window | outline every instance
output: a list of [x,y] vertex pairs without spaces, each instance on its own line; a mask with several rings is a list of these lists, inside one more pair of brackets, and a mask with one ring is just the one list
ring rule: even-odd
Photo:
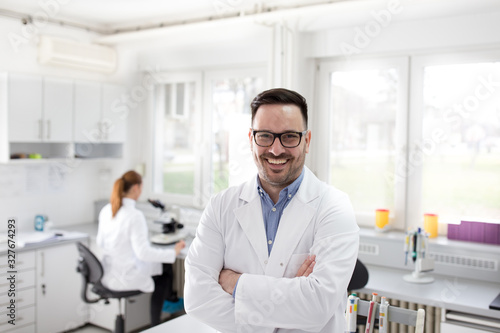
[[[437,213],[441,223],[458,223],[462,220],[475,221],[500,221],[500,52],[485,52],[411,57],[411,68],[409,58],[394,58],[320,63],[320,107],[328,110],[327,115],[316,116],[315,129],[330,139],[318,151],[328,157],[328,168],[318,168],[319,175],[350,195],[360,225],[373,226],[375,208],[387,208],[391,210],[392,225],[400,229],[422,225],[423,213]],[[329,123],[325,130],[320,126]]]
[[212,191],[216,193],[232,185],[248,180],[249,174],[256,173],[249,145],[248,132],[251,125],[251,113],[250,104],[253,98],[263,90],[263,77],[250,73],[239,73],[241,76],[231,76],[231,73],[211,73],[207,78],[210,91],[212,115],[212,136],[211,177]]
[[198,158],[201,135],[201,114],[199,105],[200,95],[199,89],[200,81],[199,76],[193,75],[187,75],[172,78],[156,86],[155,91],[155,115],[154,119],[155,133],[153,183],[154,193],[168,194],[168,202],[175,201],[185,204],[192,204],[200,200],[197,194],[198,185],[200,182],[200,163]]
[[212,195],[230,186],[248,179],[250,172],[254,173],[253,163],[248,141],[248,132],[251,120],[250,101],[265,88],[263,82],[264,73],[260,68],[249,70],[223,71],[192,74],[165,74],[164,80],[155,87],[154,96],[154,142],[153,191],[170,204],[180,204],[198,206],[203,206]]
[[500,64],[498,56],[490,57],[486,54],[458,55],[452,63],[447,62],[445,57],[424,57],[416,60],[415,69],[422,73],[421,87],[423,98],[415,107],[421,111],[420,127],[414,128],[412,139],[421,155],[420,162],[417,166],[418,171],[411,183],[415,188],[422,187],[414,196],[419,198],[420,213],[439,213],[440,222],[457,223],[462,220],[473,221],[500,220]]
[[332,185],[349,194],[357,215],[358,223],[373,225],[374,213],[377,208],[390,209],[392,219],[400,212],[404,212],[404,202],[396,201],[396,193],[404,192],[404,184],[399,184],[394,176],[397,165],[399,147],[403,146],[405,138],[400,129],[405,126],[405,107],[406,101],[405,92],[405,59],[390,59],[385,61],[369,62],[332,63],[322,66],[322,75],[328,90],[323,98],[329,102],[325,107],[328,112],[325,118],[320,120],[321,124],[327,123],[329,131],[328,148],[328,168],[324,176]]

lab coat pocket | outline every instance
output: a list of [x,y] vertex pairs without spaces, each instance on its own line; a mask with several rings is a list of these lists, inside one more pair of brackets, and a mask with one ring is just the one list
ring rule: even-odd
[[287,265],[284,275],[284,277],[291,278],[295,277],[299,269],[303,263],[307,258],[309,254],[310,253],[304,253],[302,254],[293,254],[290,259]]

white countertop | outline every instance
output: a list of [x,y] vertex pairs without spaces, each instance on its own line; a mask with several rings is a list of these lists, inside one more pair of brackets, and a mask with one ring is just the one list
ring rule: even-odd
[[425,284],[421,284],[406,282],[402,277],[409,273],[398,269],[367,265],[369,273],[369,280],[365,288],[358,290],[361,292],[370,294],[375,291],[380,296],[397,299],[404,301],[444,308],[450,310],[494,318],[500,318],[500,311],[489,309],[489,305],[500,292],[500,283],[490,283],[481,281],[466,279],[460,277],[442,276],[428,273],[436,279],[431,283]]
[[[88,234],[83,232],[54,229],[49,231],[40,232],[36,231],[28,232],[21,232],[15,235],[15,248],[10,248],[18,252],[28,251],[50,246],[59,245],[68,242],[82,241],[88,239]],[[9,251],[8,242],[0,243],[0,256],[5,254]]]
[[186,314],[174,319],[168,321],[164,323],[151,328],[142,332],[149,333],[159,333],[172,332],[207,333],[211,333],[218,332],[214,329],[198,321],[190,316]]

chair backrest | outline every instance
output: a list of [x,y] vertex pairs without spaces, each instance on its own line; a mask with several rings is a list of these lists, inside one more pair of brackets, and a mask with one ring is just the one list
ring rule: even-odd
[[103,275],[103,269],[101,264],[99,260],[95,256],[85,245],[80,242],[77,242],[77,246],[80,257],[79,267],[81,264],[86,265],[86,272],[80,272],[86,276],[87,282],[94,285],[96,284],[100,284],[101,279]]
[[350,291],[360,289],[366,286],[367,283],[369,278],[369,274],[368,271],[366,267],[358,258],[350,281],[347,290]]
[[[102,284],[101,280],[104,274],[103,268],[99,260],[95,256],[84,244],[77,242],[77,246],[80,257],[78,263],[77,271],[82,275],[82,283],[81,296],[83,301],[87,303],[95,303],[102,299],[106,300],[110,298],[124,298],[137,295],[143,292],[139,290],[122,290],[118,291],[109,289]],[[87,288],[89,284],[92,285],[91,291],[95,294],[99,296],[99,298],[89,299],[87,295]]]

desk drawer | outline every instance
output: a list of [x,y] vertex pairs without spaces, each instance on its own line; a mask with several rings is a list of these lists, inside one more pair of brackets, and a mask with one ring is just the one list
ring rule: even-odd
[[35,304],[35,287],[27,289],[20,290],[15,292],[15,297],[9,297],[8,293],[4,293],[0,294],[0,308],[2,312],[10,305],[10,300],[13,299],[15,300],[16,309],[19,308],[24,307]]
[[[28,332],[32,333],[34,331],[28,331],[28,328],[24,329],[20,326],[27,326],[28,324],[35,323],[35,306],[20,309],[16,307],[16,312],[15,325],[12,325],[7,322],[11,319],[7,315],[8,311],[2,311],[0,315],[3,319],[0,323],[0,332],[12,332],[10,331],[19,332]],[[3,320],[6,318],[8,320]]]
[[16,326],[17,327],[12,330],[7,331],[6,333],[32,333],[36,332],[36,328],[34,324],[28,324],[30,325],[20,327],[16,325]]
[[[23,271],[18,271],[15,275],[15,282],[16,288],[15,286],[16,291],[36,286],[35,285],[35,276],[36,274],[34,269]],[[0,295],[6,294],[10,287],[10,281],[8,280],[9,274],[0,274]]]
[[452,324],[450,323],[444,322],[442,323],[441,324],[441,333],[488,333],[492,331],[487,331],[475,328],[459,325]]
[[8,260],[15,260],[15,271],[19,272],[26,269],[35,268],[36,263],[35,258],[35,251],[25,251],[21,252],[15,251],[14,257],[8,255],[8,254],[0,256],[0,272],[4,272],[10,270],[8,267]]

